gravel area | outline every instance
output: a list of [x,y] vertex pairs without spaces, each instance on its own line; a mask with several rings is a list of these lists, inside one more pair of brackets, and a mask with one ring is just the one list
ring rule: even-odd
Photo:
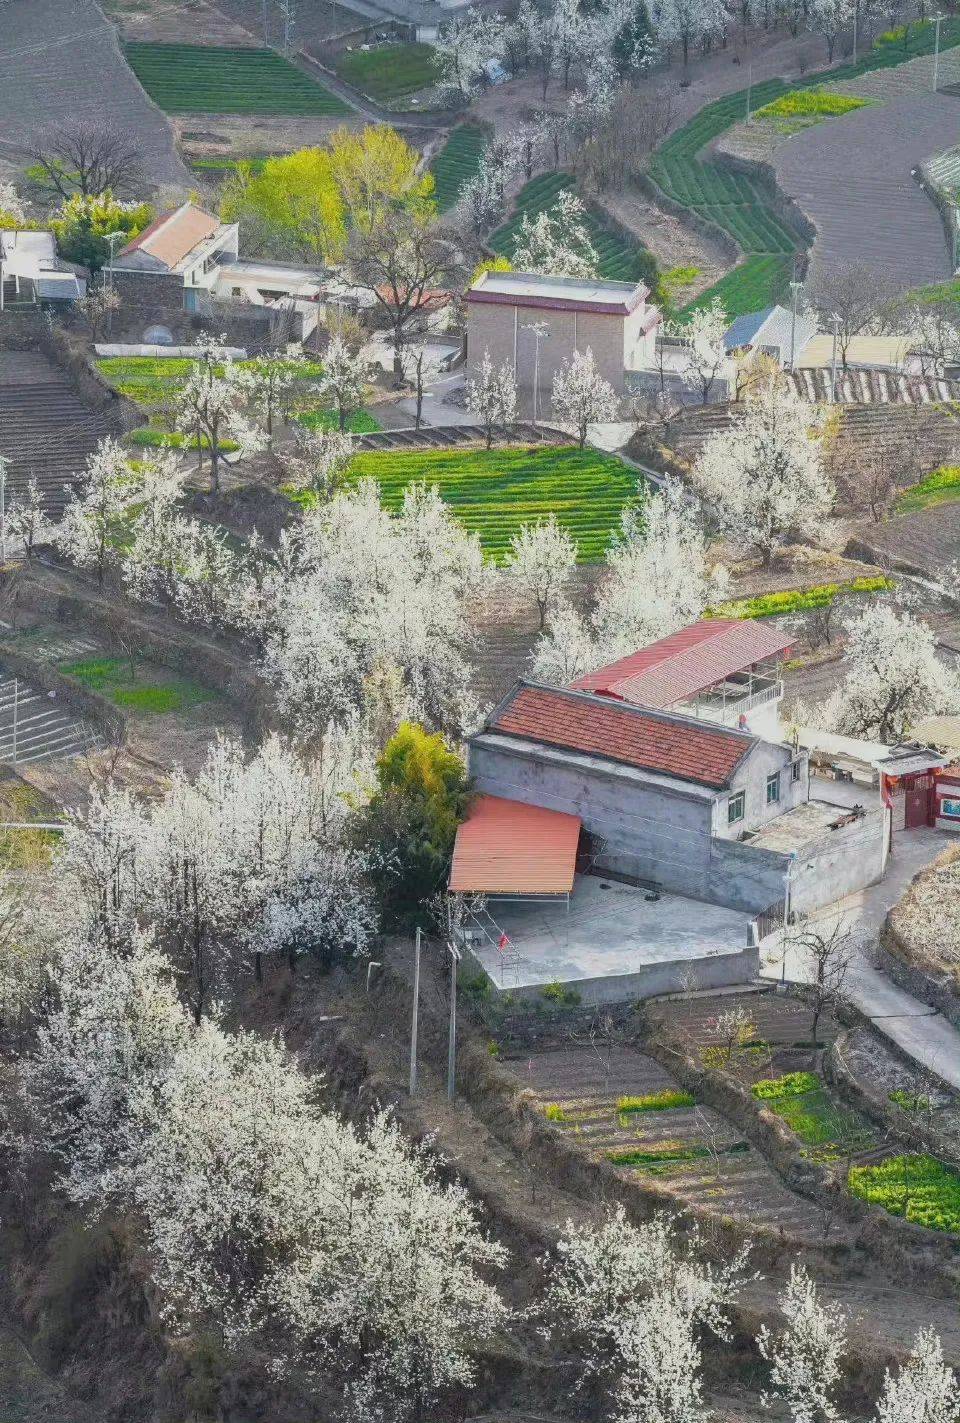
[[107,119],[139,141],[144,152],[146,172],[151,185],[185,194],[194,184],[175,151],[172,130],[161,112],[148,98],[120,54],[116,32],[94,0],[12,0],[4,7],[0,57],[4,68],[0,90],[0,156],[28,162],[29,147],[41,130],[78,118]]

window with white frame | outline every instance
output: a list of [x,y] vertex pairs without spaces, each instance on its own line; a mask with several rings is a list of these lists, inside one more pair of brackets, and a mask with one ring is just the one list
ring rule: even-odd
[[766,786],[766,801],[768,805],[779,802],[780,798],[780,772],[775,772],[767,777]]
[[727,802],[728,824],[731,825],[743,820],[745,813],[745,793],[741,791],[729,797]]

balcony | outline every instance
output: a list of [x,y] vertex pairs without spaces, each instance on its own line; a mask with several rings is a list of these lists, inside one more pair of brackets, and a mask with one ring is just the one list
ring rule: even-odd
[[778,678],[744,674],[737,674],[699,693],[696,697],[677,705],[676,710],[688,715],[723,725],[738,726],[742,717],[747,717],[759,707],[780,701],[783,695],[783,682]]

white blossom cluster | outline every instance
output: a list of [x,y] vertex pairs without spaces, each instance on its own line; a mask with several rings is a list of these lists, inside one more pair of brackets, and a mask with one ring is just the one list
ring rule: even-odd
[[395,718],[411,717],[435,728],[458,731],[475,716],[469,658],[473,644],[471,612],[490,575],[477,536],[468,534],[433,487],[410,485],[395,516],[382,507],[377,484],[366,479],[306,516],[296,539],[290,572],[275,581],[272,599],[274,618],[265,633],[265,670],[275,687],[279,705],[304,735],[324,728],[331,719],[344,724],[367,709],[367,690],[391,668],[399,671],[403,702]]
[[722,591],[723,570],[709,571],[706,560],[706,542],[697,510],[671,485],[664,494],[648,498],[639,510],[629,505],[621,515],[621,528],[607,555],[591,619],[583,618],[563,596],[556,598],[548,631],[539,639],[534,651],[533,672],[536,679],[561,686],[597,667],[624,656],[700,618],[710,596]]
[[87,808],[71,817],[57,857],[57,871],[76,887],[77,933],[93,933],[118,952],[136,930],[155,931],[158,944],[172,955],[198,1019],[216,996],[232,991],[257,954],[310,952],[327,958],[345,952],[365,954],[378,927],[366,856],[350,847],[347,825],[351,805],[371,772],[366,750],[354,733],[329,729],[307,763],[273,735],[247,760],[239,742],[224,737],[211,748],[207,761],[195,781],[177,770],[163,799],[145,805],[114,784],[93,791]]
[[61,1165],[61,1186],[92,1217],[114,1210],[139,1222],[164,1318],[173,1333],[213,1328],[229,1349],[305,1378],[340,1382],[345,1417],[406,1419],[445,1387],[472,1383],[472,1349],[507,1319],[504,1303],[486,1277],[504,1263],[505,1250],[484,1238],[464,1189],[441,1183],[427,1150],[411,1146],[390,1117],[380,1113],[361,1134],[317,1105],[318,1084],[297,1069],[278,1042],[243,1032],[229,1033],[215,1016],[193,1023],[148,939],[133,937],[123,958],[105,953],[96,941],[68,942],[57,971],[58,1004],[42,1032],[27,1078],[38,1131]]

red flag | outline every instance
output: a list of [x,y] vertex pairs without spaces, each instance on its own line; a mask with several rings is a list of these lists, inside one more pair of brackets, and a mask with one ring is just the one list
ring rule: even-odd
[[498,949],[501,955],[510,944],[510,941],[504,932],[501,935],[498,944]]

